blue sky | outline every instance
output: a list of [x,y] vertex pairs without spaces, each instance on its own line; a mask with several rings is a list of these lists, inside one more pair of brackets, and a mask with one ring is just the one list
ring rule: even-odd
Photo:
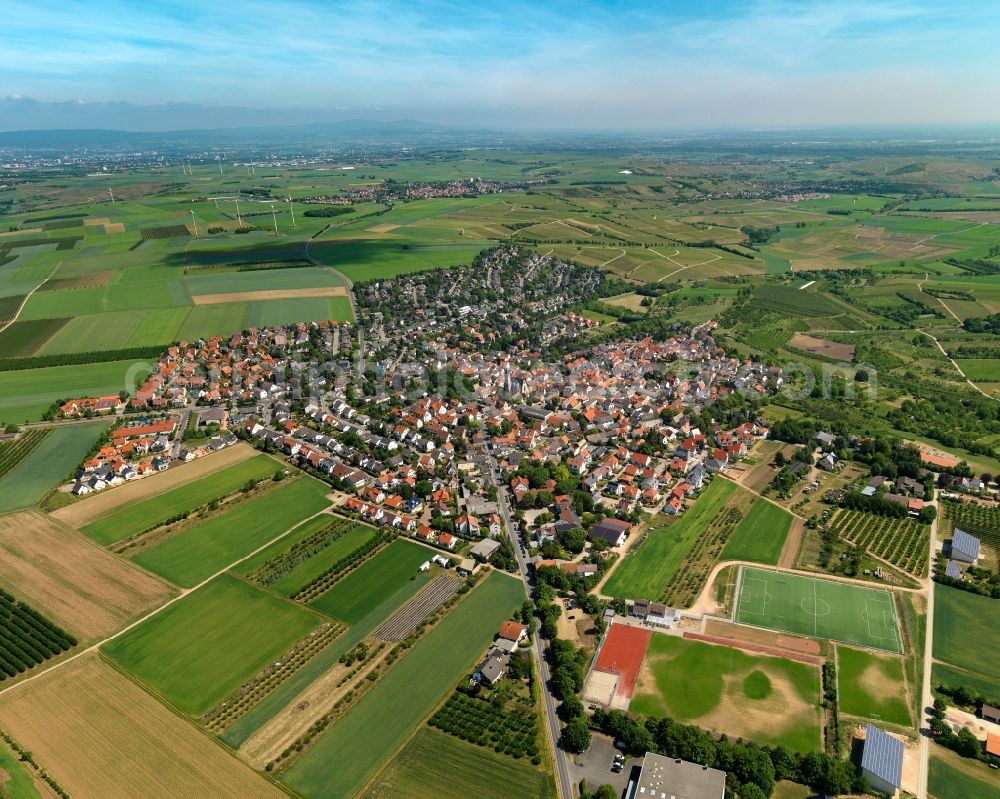
[[1000,115],[1000,60],[994,56],[1000,36],[1000,4],[985,2],[926,2],[922,0],[797,2],[791,0],[600,2],[399,2],[276,0],[269,2],[114,2],[110,0],[3,0],[0,28],[0,97],[25,96],[41,101],[118,102],[146,105],[180,102],[283,110],[296,118],[416,118],[430,121],[507,127],[589,129],[995,121]]

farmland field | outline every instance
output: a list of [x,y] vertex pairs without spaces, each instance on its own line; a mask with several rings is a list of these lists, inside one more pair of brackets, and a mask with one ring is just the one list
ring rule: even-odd
[[749,512],[730,537],[722,553],[721,560],[742,560],[776,565],[793,519],[790,513],[768,501],[758,498],[751,507]]
[[3,799],[43,799],[36,786],[34,775],[27,765],[4,743],[0,748],[0,782]]
[[0,513],[31,507],[40,501],[46,493],[61,481],[69,477],[92,445],[107,426],[106,420],[90,423],[55,427],[26,457],[0,479]]
[[417,568],[432,556],[433,551],[404,540],[394,542],[350,573],[317,599],[310,603],[311,607],[353,625],[364,617],[379,599],[397,590],[408,581],[416,581],[422,585],[429,580],[428,575],[418,573]]
[[940,683],[946,687],[954,689],[964,686],[989,697],[1000,697],[1000,679],[980,676],[940,663],[934,662],[932,670],[932,685],[935,690]]
[[483,799],[508,799],[513,796],[525,799],[550,799],[555,796],[555,787],[551,776],[532,766],[487,751],[432,728],[420,729],[411,741],[397,754],[364,795],[365,799],[390,799],[404,796],[408,799],[466,799],[471,796]]
[[200,479],[257,455],[257,451],[250,446],[241,442],[214,453],[204,456],[188,463],[176,463],[167,471],[158,473],[86,496],[81,500],[52,512],[52,516],[67,525],[80,529],[102,516],[115,512],[123,505],[140,502]]
[[24,512],[0,517],[0,586],[22,597],[85,642],[109,635],[132,619],[166,601],[174,592],[166,584],[96,546],[78,534],[67,530],[37,512]]
[[[285,597],[291,597],[318,576],[377,536],[375,528],[343,518],[323,515],[306,522],[288,536],[237,567],[235,571]],[[317,550],[311,540],[320,536],[335,534],[337,537]],[[296,549],[308,545],[312,548],[307,552],[299,553]],[[294,559],[295,565],[288,568],[286,558]],[[261,579],[265,572],[268,580]],[[259,569],[261,577],[255,574]]]
[[135,562],[181,586],[190,587],[265,544],[271,539],[308,517],[322,511],[327,505],[325,485],[309,477],[303,477],[241,502],[234,508],[188,528],[134,557]]
[[735,622],[794,634],[858,644],[872,648],[902,653],[902,645],[893,596],[891,592],[834,581],[742,566],[737,599]]
[[14,441],[0,442],[0,479],[14,468],[32,451],[39,445],[51,431],[51,428],[34,428],[25,431]]
[[270,744],[270,726],[276,723],[275,718],[317,679],[336,665],[338,659],[369,635],[395,611],[413,597],[426,583],[420,579],[406,583],[396,591],[381,598],[368,614],[344,633],[297,672],[279,686],[223,733],[222,739],[232,746],[241,748],[241,753],[254,749],[256,753],[255,743],[265,750]]
[[103,652],[123,668],[186,713],[201,715],[223,697],[247,681],[320,623],[320,618],[302,607],[277,598],[255,588],[232,576],[222,575],[122,636],[103,646]]
[[1000,662],[1000,639],[995,622],[995,600],[943,585],[937,585],[935,591],[933,655],[936,659],[985,677],[996,676],[996,664]]
[[353,708],[296,760],[281,777],[290,787],[308,797],[350,797],[355,795],[407,739],[416,725],[427,716],[485,650],[500,624],[524,599],[523,584],[502,574],[492,574],[439,623],[421,638],[410,650]]
[[861,545],[869,552],[884,559],[909,573],[921,576],[926,573],[927,566],[930,526],[909,518],[900,519],[845,509],[839,509],[829,521],[829,525],[847,541]]
[[243,799],[250,797],[281,799],[287,795],[229,754],[191,724],[184,721],[95,654],[88,654],[0,698],[0,722],[26,748],[30,750],[75,799],[131,799],[138,796],[155,796],[167,799],[186,799],[197,796]]
[[783,745],[794,751],[808,752],[817,748],[820,742],[819,671],[816,666],[775,657],[753,655],[737,649],[669,636],[653,634],[636,692],[628,708],[633,712],[671,717],[683,722],[696,724],[710,730],[774,745]]
[[867,719],[874,719],[902,726],[910,726],[912,722],[904,678],[903,661],[897,657],[878,655],[849,647],[837,646],[837,652],[839,705],[841,712]]
[[960,757],[946,749],[935,745],[929,762],[928,793],[934,799],[994,799],[1000,791],[1000,780],[995,772],[985,766]]
[[[168,518],[199,508],[214,499],[219,499],[238,490],[250,480],[259,480],[271,477],[282,465],[267,455],[259,454],[254,457],[210,474],[198,480],[142,501],[134,501],[101,517],[81,528],[82,532],[102,545],[108,545],[158,525]],[[150,488],[155,483],[156,475],[144,479],[151,481]]]
[[704,490],[701,495],[679,520],[669,520],[663,517],[662,526],[656,526],[659,522],[651,523],[648,538],[627,555],[607,580],[601,590],[606,595],[619,598],[641,598],[658,599],[701,533],[705,524],[719,511],[736,488],[732,482],[717,479]]
[[127,378],[131,374],[136,385],[140,384],[149,369],[135,368],[134,361],[112,361],[102,363],[81,365],[59,366],[25,370],[0,372],[0,421],[17,423],[41,420],[42,415],[56,400],[88,396],[101,396],[115,394],[127,387]]
[[15,322],[0,332],[0,358],[19,358],[32,356],[70,320],[64,318],[58,319],[46,319]]

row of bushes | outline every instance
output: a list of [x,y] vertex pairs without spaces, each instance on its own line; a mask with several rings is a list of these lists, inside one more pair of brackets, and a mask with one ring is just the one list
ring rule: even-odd
[[322,573],[308,583],[293,595],[292,599],[305,602],[310,601],[326,591],[341,577],[342,573],[366,560],[390,541],[393,535],[384,531],[379,531],[375,537],[332,565]]
[[16,600],[12,595],[0,590],[0,676],[0,681],[16,675],[76,645],[77,640],[29,606]]

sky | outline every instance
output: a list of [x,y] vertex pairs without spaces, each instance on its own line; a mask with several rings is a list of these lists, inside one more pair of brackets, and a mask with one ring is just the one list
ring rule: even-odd
[[115,120],[134,118],[145,130],[190,127],[190,107],[182,115],[172,103],[204,107],[207,121],[212,107],[255,109],[247,118],[296,123],[337,119],[413,119],[460,126],[539,130],[665,130],[696,127],[761,127],[994,122],[1000,118],[1000,60],[995,55],[1000,29],[1000,3],[962,0],[853,0],[817,2],[790,0],[650,0],[635,2],[494,0],[490,2],[281,0],[121,2],[110,0],[3,0],[0,43],[0,130],[18,128],[44,108],[54,127],[72,127],[72,119],[89,119],[106,104],[116,104]]

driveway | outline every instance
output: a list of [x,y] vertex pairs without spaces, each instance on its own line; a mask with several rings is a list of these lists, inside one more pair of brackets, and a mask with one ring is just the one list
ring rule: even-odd
[[611,766],[617,752],[611,739],[606,736],[593,734],[590,748],[584,753],[573,757],[569,766],[574,787],[579,785],[580,781],[585,779],[589,790],[593,791],[604,784],[610,784],[616,789],[619,797],[623,797],[634,769],[637,779],[644,758],[629,758],[621,772],[616,774],[611,771]]

